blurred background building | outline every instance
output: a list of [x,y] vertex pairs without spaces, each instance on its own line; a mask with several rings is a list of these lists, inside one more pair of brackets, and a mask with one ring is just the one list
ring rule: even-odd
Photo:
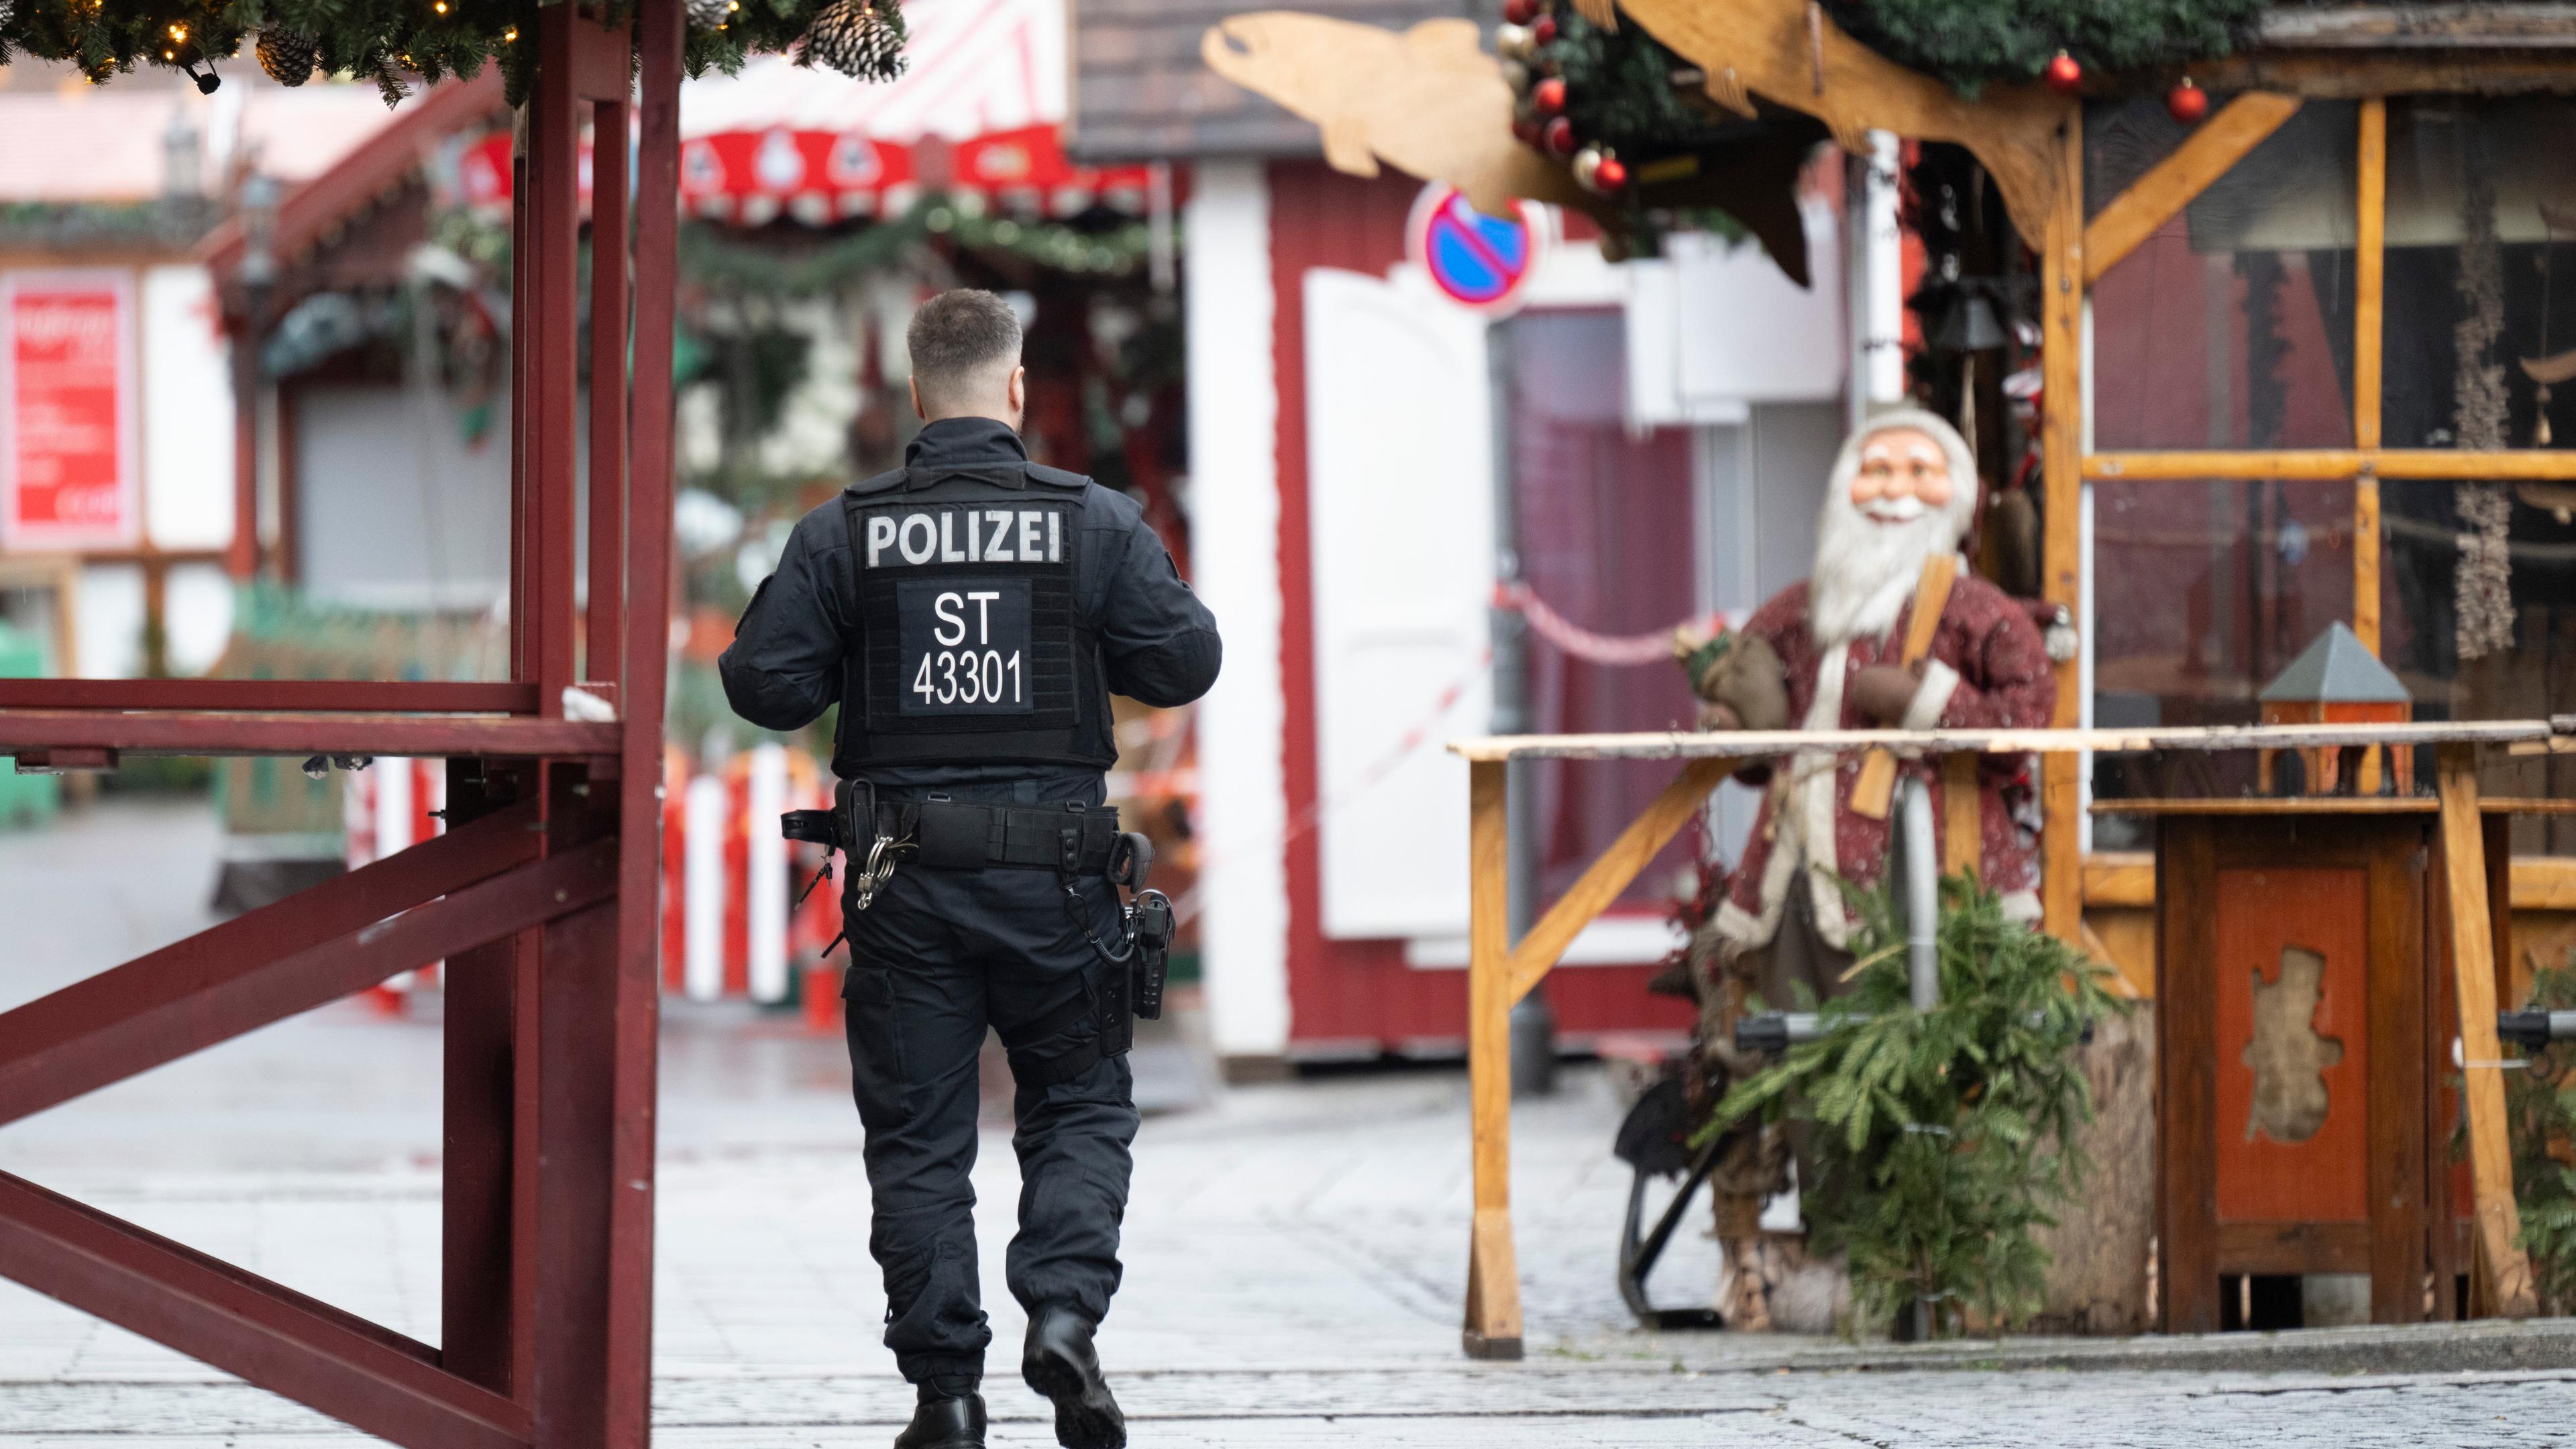
[[[1676,672],[1622,667],[1586,642],[1747,609],[1807,569],[1818,479],[1850,407],[1861,291],[1901,283],[1892,248],[1854,250],[1857,172],[1829,153],[1796,181],[1810,279],[1802,288],[1750,242],[1686,233],[1656,258],[1612,266],[1586,218],[1540,205],[1482,223],[1442,187],[1327,169],[1314,127],[1215,77],[1198,59],[1208,13],[1123,0],[917,0],[909,74],[878,88],[768,57],[685,90],[680,395],[684,647],[671,700],[670,977],[674,990],[794,1000],[831,923],[815,902],[791,924],[782,895],[806,870],[765,820],[816,790],[823,735],[773,741],[730,717],[711,664],[796,518],[850,481],[898,463],[910,430],[902,330],[917,301],[952,284],[1002,290],[1029,326],[1031,453],[1136,495],[1226,627],[1229,662],[1216,694],[1192,712],[1132,711],[1112,792],[1166,846],[1159,874],[1187,917],[1182,970],[1202,973],[1214,1049],[1247,1062],[1456,1052],[1465,1016],[1465,775],[1441,742],[1498,725],[1547,730],[1663,729],[1691,712]],[[157,71],[103,87],[29,62],[0,71],[0,288],[21,337],[43,311],[103,320],[87,383],[52,395],[21,379],[0,419],[24,459],[54,417],[81,488],[44,492],[22,462],[0,544],[0,610],[27,671],[87,675],[500,678],[508,559],[511,121],[495,77],[430,87],[388,111],[370,84],[275,85],[245,63],[207,97]],[[440,772],[392,763],[314,778],[275,760],[221,763],[211,782],[226,824],[221,900],[246,905],[436,830]],[[1676,938],[1664,917],[1687,861],[1680,846],[1570,952],[1549,993],[1570,1040],[1683,1032],[1688,1011],[1641,988]],[[1516,833],[1532,884],[1552,896],[1661,785],[1655,770],[1553,768]],[[1513,587],[1579,629],[1533,630],[1496,589]],[[1349,8],[1391,26],[1458,8],[1394,2]],[[1751,801],[1729,797],[1719,833],[1746,829]]]

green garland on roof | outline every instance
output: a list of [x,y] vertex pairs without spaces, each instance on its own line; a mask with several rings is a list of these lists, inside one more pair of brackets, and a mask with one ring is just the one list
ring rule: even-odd
[[[392,105],[415,83],[474,77],[486,63],[501,65],[512,105],[523,101],[534,85],[539,0],[0,0],[0,65],[19,54],[74,64],[95,84],[144,64],[217,75],[259,63],[251,54],[265,37],[298,60],[309,53],[322,71],[374,80]],[[812,38],[817,17],[837,9],[842,19],[871,9],[900,42],[903,33],[898,0],[740,0],[730,8],[705,0],[692,0],[686,50],[688,74],[736,70],[753,52],[783,52]],[[609,21],[621,25],[634,14],[634,0],[605,0]]]
[[679,239],[680,272],[688,283],[730,292],[791,296],[823,295],[843,290],[867,274],[904,261],[915,250],[940,239],[961,250],[997,258],[1005,256],[1060,271],[1108,276],[1132,274],[1146,263],[1150,230],[1142,221],[1123,221],[1098,229],[991,214],[960,204],[961,199],[932,193],[906,211],[810,247],[749,240],[734,229],[693,221],[683,225]]
[[1822,0],[1827,13],[1852,36],[1890,60],[1941,79],[1968,95],[1988,84],[2033,80],[2061,48],[2094,75],[2164,70],[2230,54],[2252,43],[2259,20],[2279,0]]

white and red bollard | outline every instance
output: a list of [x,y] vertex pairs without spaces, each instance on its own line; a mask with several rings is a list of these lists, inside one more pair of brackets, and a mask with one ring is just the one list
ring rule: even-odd
[[[737,755],[718,770],[691,775],[677,750],[666,757],[664,958],[666,987],[701,1002],[742,996],[763,1004],[785,1001],[799,961],[812,962],[840,931],[838,891],[816,888],[799,907],[794,901],[826,859],[820,847],[791,844],[781,834],[780,817],[786,810],[830,807],[832,794],[828,781],[810,755],[770,742]],[[834,1003],[814,1004],[809,991],[808,1015],[828,1027]]]

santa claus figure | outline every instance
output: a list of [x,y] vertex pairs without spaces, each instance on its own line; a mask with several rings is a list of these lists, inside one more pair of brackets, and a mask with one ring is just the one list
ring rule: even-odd
[[[1977,477],[1967,446],[1946,420],[1906,408],[1878,414],[1844,445],[1828,483],[1813,575],[1763,604],[1741,631],[1776,655],[1785,688],[1787,722],[1806,729],[2042,727],[2050,723],[2056,692],[2048,652],[2027,608],[1961,566],[1948,592],[1927,655],[1909,665],[1901,656],[1927,561],[1955,552],[1975,513]],[[1872,889],[1885,875],[1893,822],[1852,808],[1863,755],[1788,755],[1740,776],[1766,788],[1760,815],[1713,925],[1722,955],[1778,1009],[1791,1006],[1799,983],[1821,998],[1838,993],[1853,922],[1841,882]],[[2023,768],[2017,757],[1985,756],[1978,767],[1979,860],[1941,863],[1945,873],[1972,867],[2012,917],[2038,919],[2036,844],[2018,826],[2006,795]],[[1743,710],[1724,702],[1709,704],[1702,722],[1712,728],[1746,728]],[[1930,783],[1936,812],[1951,808],[1931,760],[1904,763]]]

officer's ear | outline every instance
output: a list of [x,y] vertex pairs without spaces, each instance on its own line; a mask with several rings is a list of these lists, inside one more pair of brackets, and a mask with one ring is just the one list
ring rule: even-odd
[[925,422],[929,419],[921,397],[917,376],[908,379],[908,387],[913,407],[917,418]]
[[1022,365],[1016,366],[1008,381],[1007,388],[1007,400],[1015,424],[1025,411],[1025,390],[1026,368]]

